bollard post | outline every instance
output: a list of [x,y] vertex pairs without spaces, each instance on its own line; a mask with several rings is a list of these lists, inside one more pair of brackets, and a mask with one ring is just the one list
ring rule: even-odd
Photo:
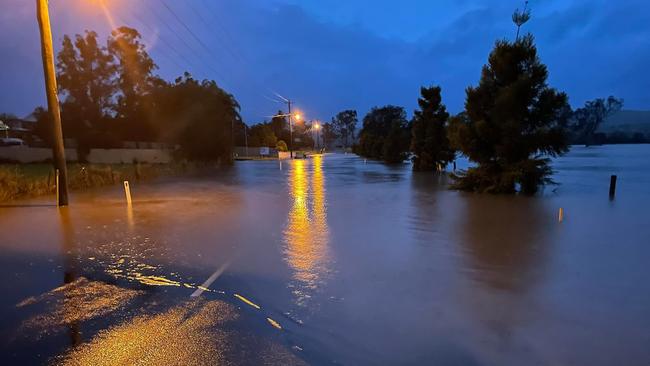
[[563,221],[564,216],[564,212],[563,208],[560,208],[559,211],[558,218],[558,222],[562,223]]
[[129,183],[128,181],[124,181],[124,186],[127,203],[130,207],[132,205],[132,201],[130,189]]
[[610,180],[609,196],[610,200],[615,198],[616,190],[617,179],[617,175],[611,175]]

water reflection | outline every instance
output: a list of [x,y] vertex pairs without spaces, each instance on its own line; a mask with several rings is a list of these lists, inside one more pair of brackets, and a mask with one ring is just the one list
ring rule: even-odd
[[[70,217],[70,213],[68,207],[63,207],[59,209],[62,238],[61,245],[63,257],[64,273],[63,280],[65,287],[63,304],[70,304],[74,295],[68,291],[69,286],[65,286],[72,283],[76,280],[78,275],[76,265],[76,259],[78,255],[74,239],[74,229]],[[81,336],[79,327],[79,323],[76,319],[67,324],[71,345],[75,346],[81,343]],[[61,310],[68,312],[67,306]]]
[[328,270],[329,248],[329,231],[327,221],[327,209],[325,179],[322,166],[323,162],[322,156],[314,156],[311,162],[304,160],[294,160],[290,166],[290,170],[288,184],[291,202],[287,225],[284,232],[286,260],[294,272],[293,276],[297,283],[294,288],[294,293],[297,297],[297,303],[303,306],[313,291],[318,288]]
[[464,266],[475,281],[496,289],[518,292],[526,290],[535,283],[544,266],[545,254],[551,242],[547,236],[555,225],[554,214],[544,209],[538,200],[521,197],[512,197],[464,195],[465,210],[460,217],[465,218],[459,222],[458,231],[461,235],[466,262]]

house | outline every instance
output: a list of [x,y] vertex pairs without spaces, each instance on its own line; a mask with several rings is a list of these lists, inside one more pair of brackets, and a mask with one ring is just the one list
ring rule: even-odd
[[37,120],[32,113],[24,118],[9,118],[2,121],[5,127],[0,127],[3,137],[16,138],[24,140],[31,140],[32,135],[36,128]]

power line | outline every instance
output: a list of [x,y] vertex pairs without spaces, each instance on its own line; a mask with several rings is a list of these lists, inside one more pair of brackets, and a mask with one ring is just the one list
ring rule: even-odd
[[[160,1],[163,5],[172,15],[178,23],[182,25],[189,34],[209,53],[214,57],[218,59],[212,52],[208,46],[194,33],[191,29],[176,13],[167,3],[165,0]],[[225,79],[221,73],[208,64],[210,68],[218,77],[222,79],[222,83],[226,84]]]

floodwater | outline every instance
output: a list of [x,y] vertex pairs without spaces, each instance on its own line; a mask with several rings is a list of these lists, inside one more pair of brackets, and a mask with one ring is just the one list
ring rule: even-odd
[[[650,145],[625,146],[577,147],[554,163],[558,186],[548,187],[538,197],[512,197],[468,194],[448,191],[446,178],[430,174],[413,174],[409,165],[388,166],[349,155],[335,154],[288,162],[242,162],[213,176],[145,184],[131,183],[133,207],[126,206],[122,189],[110,188],[72,196],[72,206],[61,210],[50,206],[51,198],[0,206],[0,354],[3,364],[59,364],[82,365],[121,364],[262,364],[565,365],[650,365]],[[609,175],[619,175],[616,199],[608,199]],[[565,210],[562,222],[558,220],[558,209]]]

